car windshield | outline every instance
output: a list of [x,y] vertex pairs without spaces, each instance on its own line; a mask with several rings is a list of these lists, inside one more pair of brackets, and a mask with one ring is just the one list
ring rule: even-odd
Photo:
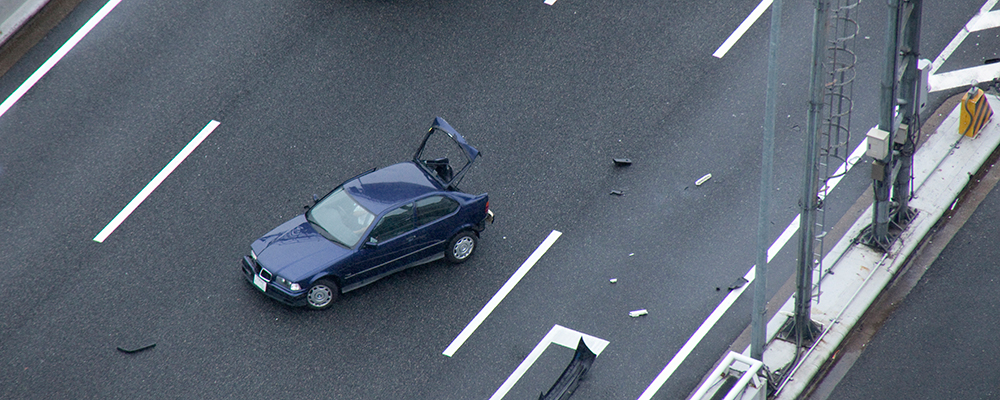
[[326,237],[349,247],[353,247],[372,223],[374,219],[374,215],[351,198],[342,188],[338,188],[312,207],[306,214],[307,219],[326,232]]

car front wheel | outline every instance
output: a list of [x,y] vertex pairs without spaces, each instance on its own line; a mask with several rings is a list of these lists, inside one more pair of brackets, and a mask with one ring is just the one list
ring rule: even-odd
[[446,252],[446,258],[453,263],[460,263],[466,261],[473,253],[477,245],[478,238],[473,231],[463,231],[453,237],[449,242]]
[[339,289],[336,284],[327,280],[322,279],[317,281],[316,281],[307,293],[307,301],[308,305],[311,309],[320,310],[328,308],[337,298],[339,295]]

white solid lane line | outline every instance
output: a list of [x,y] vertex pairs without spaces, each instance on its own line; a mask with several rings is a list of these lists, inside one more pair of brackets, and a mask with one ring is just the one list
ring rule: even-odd
[[548,236],[508,280],[491,299],[443,352],[445,356],[452,357],[456,351],[460,348],[469,337],[514,287],[530,270],[541,257],[561,235],[561,232],[553,230]]
[[758,5],[739,26],[712,55],[717,58],[722,58],[731,48],[759,18],[767,8],[771,6],[773,0],[762,0]]
[[72,36],[44,63],[2,103],[0,103],[0,117],[4,114],[29,90],[50,70],[112,10],[122,0],[110,0]]
[[101,243],[139,206],[177,166],[205,140],[216,128],[220,124],[218,121],[212,120],[146,185],[125,207],[93,240],[96,242]]
[[[654,379],[640,396],[638,400],[649,400],[662,386],[711,329],[745,290],[754,280],[757,266],[753,266],[744,277],[748,282],[742,286],[730,292],[702,324]],[[863,139],[861,143],[853,150],[847,161],[840,166],[833,175],[838,176],[828,180],[825,188],[818,194],[821,200],[825,198],[827,193],[833,190],[842,179],[845,174],[859,161],[867,148],[867,139]],[[800,215],[797,215],[768,250],[767,257],[769,263],[798,230],[800,223]]]
[[640,396],[639,400],[649,400],[659,389],[686,358],[697,345],[725,313],[729,308],[750,285],[754,281],[755,275],[755,267],[750,269],[744,277],[748,282],[739,288],[732,290],[701,325],[657,376]]

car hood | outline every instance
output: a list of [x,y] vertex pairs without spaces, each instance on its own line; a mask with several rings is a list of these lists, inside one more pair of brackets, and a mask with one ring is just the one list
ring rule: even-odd
[[299,215],[272,230],[262,237],[254,242],[251,246],[257,257],[258,263],[271,272],[293,281],[301,281],[324,269],[349,255],[350,250],[323,237],[306,219],[304,215]]

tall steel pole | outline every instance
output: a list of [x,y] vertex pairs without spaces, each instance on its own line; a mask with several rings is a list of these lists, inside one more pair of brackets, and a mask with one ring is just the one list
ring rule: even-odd
[[813,278],[813,270],[815,263],[813,246],[815,239],[814,229],[816,222],[816,211],[818,207],[818,137],[820,125],[820,117],[824,105],[823,66],[825,61],[827,34],[829,29],[829,12],[830,6],[828,0],[816,0],[814,20],[812,65],[810,75],[810,99],[806,130],[806,149],[804,181],[800,203],[800,219],[798,260],[796,274],[796,285],[794,317],[782,330],[782,337],[789,339],[794,338],[797,345],[811,344],[819,333],[819,327],[811,318],[811,309]]
[[890,151],[882,160],[873,160],[872,173],[874,194],[873,209],[873,220],[865,243],[887,252],[893,239],[889,224],[894,223],[901,227],[909,223],[914,213],[909,209],[911,169],[915,150],[914,133],[919,131],[919,108],[916,90],[918,77],[917,62],[919,55],[919,41],[922,6],[922,0],[888,0],[888,17],[885,41],[886,47],[886,56],[881,87],[880,118],[879,129],[888,132]]
[[[881,86],[880,114],[879,129],[889,133],[889,142],[893,144],[896,128],[895,119],[897,102],[896,83],[897,55],[899,51],[898,44],[899,0],[888,0],[887,4],[889,9],[885,36],[886,56]],[[886,248],[889,242],[888,228],[890,209],[889,198],[893,175],[892,171],[895,166],[895,155],[890,151],[884,160],[874,160],[872,172],[874,196],[873,208],[872,243]]]
[[764,134],[762,142],[762,163],[760,185],[760,201],[757,242],[758,250],[755,271],[754,301],[751,322],[751,358],[763,361],[763,353],[766,342],[766,326],[764,322],[766,314],[768,244],[770,240],[769,223],[769,215],[772,192],[772,184],[775,126],[775,111],[777,76],[777,54],[779,43],[783,0],[773,0],[771,8],[771,26],[768,55],[767,83],[764,122]]
[[900,97],[900,111],[903,120],[907,125],[906,136],[903,141],[897,138],[896,142],[901,142],[899,161],[900,165],[899,172],[893,182],[893,201],[898,205],[893,221],[900,225],[907,225],[913,216],[908,204],[911,192],[911,173],[915,148],[913,133],[919,132],[919,105],[917,99],[917,89],[919,77],[918,65],[919,51],[919,42],[922,7],[922,0],[909,0],[908,12],[902,21],[902,43],[899,50],[902,55],[902,63],[906,66],[900,78],[900,84],[898,89]]

